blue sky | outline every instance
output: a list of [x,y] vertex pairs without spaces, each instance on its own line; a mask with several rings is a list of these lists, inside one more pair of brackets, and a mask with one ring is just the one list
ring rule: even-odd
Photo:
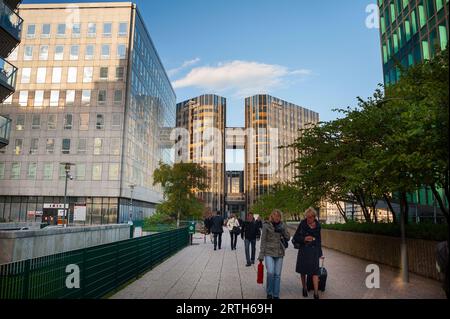
[[[319,1],[301,0],[137,0],[138,7],[144,18],[163,63],[175,87],[178,101],[205,93],[215,93],[228,98],[227,126],[244,126],[244,97],[260,93],[268,93],[318,112],[322,120],[332,120],[338,116],[331,109],[355,105],[357,96],[368,97],[382,80],[382,70],[378,28],[366,28],[367,6],[376,0],[325,0]],[[44,1],[25,0],[23,3],[63,2],[67,1]]]

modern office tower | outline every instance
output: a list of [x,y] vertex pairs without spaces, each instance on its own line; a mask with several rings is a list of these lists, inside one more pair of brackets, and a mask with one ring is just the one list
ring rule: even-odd
[[0,152],[0,219],[16,221],[33,220],[43,217],[54,222],[61,218],[65,189],[65,163],[71,163],[70,175],[74,178],[68,181],[68,198],[71,223],[92,224],[120,223],[140,219],[151,214],[162,199],[161,188],[153,186],[152,175],[160,160],[169,161],[170,153],[160,148],[159,135],[161,127],[175,127],[176,96],[141,16],[135,4],[127,2],[101,3],[55,4],[33,4],[20,6],[19,13],[24,19],[22,43],[8,59],[19,67],[16,92],[0,106],[0,114],[9,114],[12,119],[11,144]]
[[[6,59],[19,44],[21,39],[21,32],[23,20],[17,13],[17,8],[21,0],[0,0],[0,103],[14,93],[15,89],[17,69],[15,66],[6,61]],[[9,140],[11,125],[11,121],[9,117],[0,115],[0,149],[5,147],[9,144]]]
[[293,166],[285,167],[295,159],[295,152],[291,149],[279,149],[280,146],[286,146],[292,144],[299,135],[299,130],[319,121],[319,114],[310,110],[268,95],[256,95],[245,99],[245,122],[247,133],[247,139],[245,149],[246,154],[245,165],[245,186],[247,198],[247,207],[251,207],[259,196],[270,191],[271,186],[280,183],[293,180],[296,174],[295,170]]
[[384,79],[386,85],[398,82],[400,75],[399,63],[406,68],[421,61],[431,59],[437,52],[446,48],[448,43],[449,27],[449,0],[378,0],[380,11],[380,24],[381,46],[383,63]]
[[227,171],[225,181],[225,211],[230,214],[235,214],[239,217],[245,219],[246,215],[246,200],[244,182],[244,171]]
[[224,213],[225,144],[226,98],[211,94],[206,94],[185,101],[177,104],[177,128],[184,129],[187,133],[182,136],[185,147],[178,149],[176,156],[176,161],[193,162],[199,164],[205,168],[208,176],[209,188],[206,192],[199,193],[199,197],[207,207],[211,209],[213,212],[218,211]]

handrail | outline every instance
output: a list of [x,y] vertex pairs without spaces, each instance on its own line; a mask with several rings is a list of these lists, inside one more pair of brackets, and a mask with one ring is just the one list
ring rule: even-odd
[[18,40],[20,40],[20,36],[22,28],[23,20],[16,12],[12,10],[2,1],[1,3],[0,1],[0,26],[4,28]]

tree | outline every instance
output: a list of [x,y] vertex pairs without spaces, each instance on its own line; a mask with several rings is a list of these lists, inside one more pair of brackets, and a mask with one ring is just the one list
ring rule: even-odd
[[154,185],[161,184],[164,194],[165,201],[161,204],[157,206],[157,212],[163,214],[168,215],[177,220],[177,227],[179,227],[181,218],[200,217],[204,210],[204,204],[195,196],[199,192],[205,191],[208,187],[206,170],[199,165],[194,163],[178,163],[171,166],[160,162],[160,167],[154,171]]

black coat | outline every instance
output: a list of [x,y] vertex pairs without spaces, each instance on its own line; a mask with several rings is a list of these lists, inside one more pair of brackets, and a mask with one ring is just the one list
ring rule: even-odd
[[254,220],[250,222],[248,221],[243,222],[242,227],[242,231],[241,236],[243,239],[254,240],[261,237],[261,232],[258,223]]
[[[296,272],[305,275],[318,275],[320,266],[319,265],[320,259],[323,255],[321,241],[321,227],[320,222],[316,221],[317,226],[315,229],[311,229],[305,219],[300,224],[293,238],[294,241],[300,244],[300,248],[297,257]],[[315,237],[315,241],[309,243],[305,243],[305,237],[309,236]]]
[[224,221],[223,217],[221,215],[217,215],[213,217],[211,223],[211,231],[214,235],[215,234],[223,233],[223,229]]
[[209,217],[205,219],[204,222],[205,227],[208,233],[212,232],[211,231],[212,221],[212,217]]

